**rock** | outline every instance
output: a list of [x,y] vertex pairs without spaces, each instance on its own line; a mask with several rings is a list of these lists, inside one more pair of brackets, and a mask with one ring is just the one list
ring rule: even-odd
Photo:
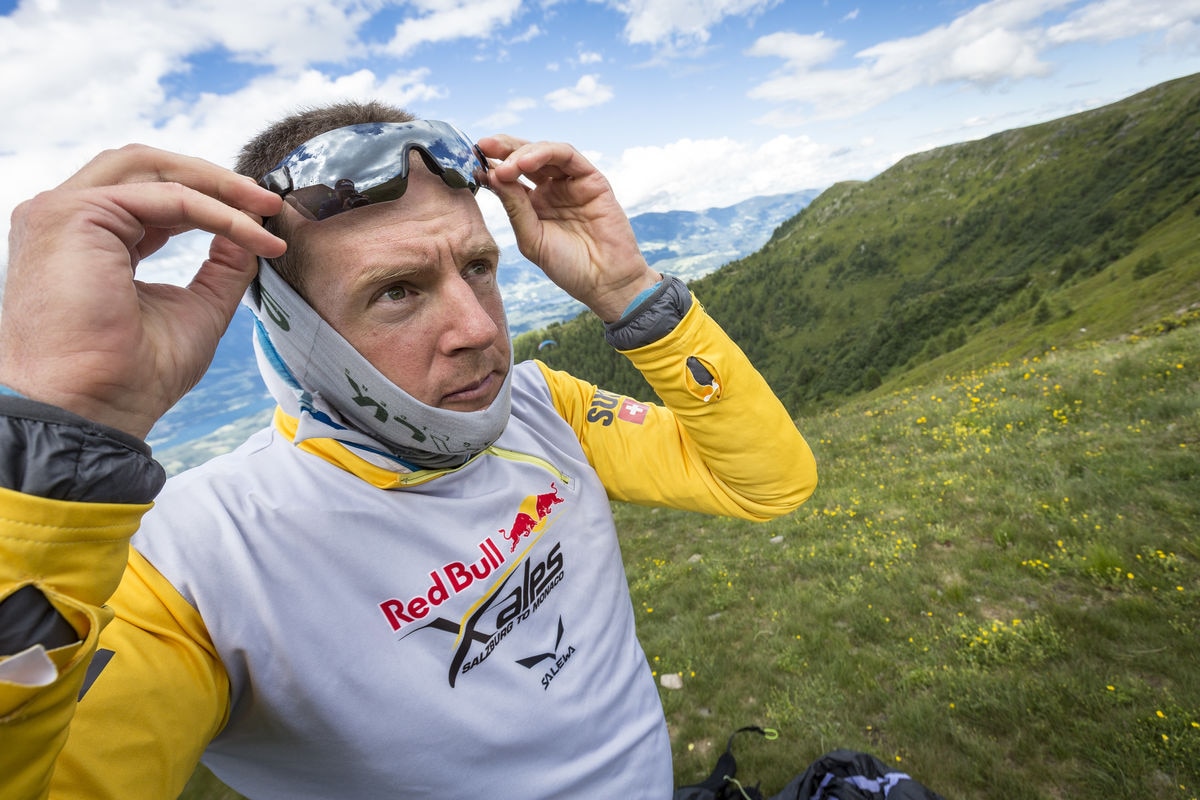
[[676,673],[667,673],[660,676],[660,683],[664,688],[672,690],[679,690],[683,688],[683,681],[682,676]]

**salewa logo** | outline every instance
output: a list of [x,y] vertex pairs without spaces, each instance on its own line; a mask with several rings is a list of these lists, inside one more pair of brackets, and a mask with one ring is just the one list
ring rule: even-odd
[[548,661],[552,662],[543,676],[541,681],[544,690],[548,689],[551,682],[560,672],[576,651],[574,646],[568,645],[567,649],[560,655],[559,653],[565,630],[561,615],[558,622],[558,628],[553,651],[544,653],[518,660],[517,663],[529,669],[533,668]]

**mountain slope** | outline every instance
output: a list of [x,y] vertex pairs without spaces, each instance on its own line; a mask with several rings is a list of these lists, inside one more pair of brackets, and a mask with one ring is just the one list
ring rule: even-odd
[[[797,412],[866,390],[912,370],[924,371],[963,358],[986,363],[1056,345],[1126,333],[1200,298],[1200,75],[1163,84],[1113,105],[1047,123],[910,156],[870,181],[836,184],[782,226],[761,250],[691,283],[698,297],[761,368],[779,395]],[[623,393],[646,396],[650,390],[631,369],[590,342],[598,335],[598,322],[585,316],[518,342],[518,357],[529,355],[534,339],[554,338],[561,346],[539,355],[550,363]]]

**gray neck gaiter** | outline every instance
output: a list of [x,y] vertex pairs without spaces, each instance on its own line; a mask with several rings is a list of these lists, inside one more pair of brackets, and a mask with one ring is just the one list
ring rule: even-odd
[[257,318],[255,345],[261,371],[271,393],[284,411],[299,420],[296,442],[313,438],[334,438],[378,464],[381,458],[389,468],[404,470],[454,468],[493,444],[505,429],[510,413],[512,364],[498,396],[488,408],[472,412],[444,410],[421,403],[390,381],[325,321],[264,259],[260,259],[259,275],[243,300]]

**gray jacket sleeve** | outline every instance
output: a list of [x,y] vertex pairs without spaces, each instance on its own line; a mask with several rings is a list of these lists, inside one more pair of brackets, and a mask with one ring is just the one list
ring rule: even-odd
[[[138,439],[58,408],[6,393],[0,396],[0,487],[53,500],[137,504],[147,503],[155,497],[166,479],[162,467],[152,459],[149,447]],[[36,587],[27,584],[0,600],[0,656],[16,654],[38,643],[50,649],[77,641],[79,636]]]
[[605,336],[610,345],[620,351],[628,351],[651,344],[673,331],[693,304],[691,294],[683,280],[667,274],[653,291],[626,311],[620,319],[605,326]]
[[150,448],[143,442],[124,432],[101,425],[59,408],[20,397],[0,395],[0,486],[19,492],[56,500],[116,503],[148,503],[155,497],[165,481],[164,469],[151,457]]

